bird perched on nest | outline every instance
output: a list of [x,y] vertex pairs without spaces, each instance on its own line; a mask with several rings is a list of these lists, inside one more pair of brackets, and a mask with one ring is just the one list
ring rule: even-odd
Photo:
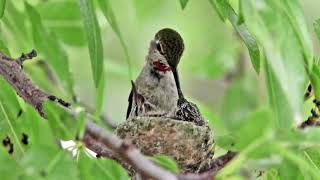
[[164,116],[196,123],[198,125],[204,125],[205,123],[196,105],[190,102],[185,99],[181,90],[177,67],[181,58],[184,48],[183,38],[177,32],[169,28],[165,28],[156,33],[154,40],[151,41],[148,54],[146,58],[146,63],[135,82],[132,82],[132,89],[128,99],[129,103],[127,114],[127,120],[138,116]]

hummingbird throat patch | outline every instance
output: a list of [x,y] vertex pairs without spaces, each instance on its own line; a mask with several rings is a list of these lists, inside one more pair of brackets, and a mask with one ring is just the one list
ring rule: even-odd
[[155,61],[153,63],[154,68],[159,71],[164,72],[164,73],[168,71],[172,71],[171,70],[170,66],[167,65],[163,63],[159,60]]

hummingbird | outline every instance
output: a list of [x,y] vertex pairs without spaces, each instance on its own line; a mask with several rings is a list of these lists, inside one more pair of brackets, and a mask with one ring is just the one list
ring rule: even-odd
[[[144,115],[153,116],[173,116],[177,103],[178,98],[178,94],[176,86],[175,79],[172,72],[171,64],[169,64],[169,59],[179,60],[182,54],[184,47],[183,41],[179,34],[175,31],[171,29],[166,28],[161,30],[156,34],[154,38],[150,43],[148,55],[146,57],[146,63],[134,83],[132,83],[132,89],[128,99],[129,103],[126,118],[132,118],[132,116],[146,116]],[[145,108],[144,110],[137,113],[133,113],[132,111],[136,111],[136,107],[141,106],[140,102],[147,102],[152,105],[152,113]]]
[[[138,116],[141,115],[162,116],[173,117],[171,118],[193,122],[198,125],[204,125],[205,122],[201,115],[199,110],[195,104],[190,102],[185,99],[180,86],[179,74],[178,73],[177,68],[184,50],[184,43],[182,38],[179,33],[172,29],[168,28],[165,28],[157,32],[153,40],[150,42],[149,53],[146,58],[147,63],[146,64],[139,75],[136,81],[136,86],[132,81],[132,90],[129,96],[129,104],[127,112],[127,117],[134,115]],[[141,108],[145,102],[147,107],[152,107],[151,109]]]

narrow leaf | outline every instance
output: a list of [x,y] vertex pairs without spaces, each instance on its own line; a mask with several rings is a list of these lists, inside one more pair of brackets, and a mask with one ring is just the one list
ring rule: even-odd
[[226,6],[225,8],[226,3],[220,3],[226,0],[209,0],[209,1],[218,14],[220,18],[224,23],[225,21],[228,17],[228,11]]
[[19,176],[22,171],[22,170],[19,166],[19,165],[13,158],[13,157],[8,154],[3,147],[4,146],[0,146],[0,164],[2,164],[1,168],[0,169],[1,178],[4,179],[18,179],[22,177],[19,177]]
[[4,14],[5,10],[6,0],[0,0],[0,18],[2,18]]
[[127,46],[126,45],[124,41],[120,30],[117,22],[109,0],[98,0],[99,4],[100,7],[104,15],[107,20],[120,41],[120,42],[123,47],[126,58],[128,69],[129,78],[131,81],[132,77],[132,72],[130,59]]
[[115,180],[122,179],[129,179],[129,178],[125,170],[118,164],[114,161],[109,159],[96,159],[89,157],[85,151],[81,150],[79,153],[78,158],[78,167],[80,174],[80,179],[83,180],[90,180],[99,179],[102,177],[105,179]]
[[260,53],[258,45],[255,39],[252,35],[248,30],[244,23],[240,23],[244,21],[242,13],[241,12],[241,17],[238,17],[234,10],[228,2],[227,0],[212,0],[210,1],[213,7],[215,8],[222,18],[222,20],[229,19],[229,20],[245,44],[248,49],[252,64],[256,72],[259,73],[260,71]]
[[152,160],[158,165],[174,173],[179,173],[179,169],[177,164],[174,160],[167,156],[161,155],[158,155],[151,157],[151,161]]
[[[40,3],[36,8],[41,16],[42,20],[47,27],[53,32],[65,43],[72,46],[84,46],[87,44],[84,30],[81,25],[81,16],[78,1],[48,1],[45,3]],[[61,13],[61,9],[63,9],[63,13]]]
[[68,90],[69,94],[73,95],[73,83],[71,74],[69,70],[69,65],[67,55],[59,42],[54,34],[48,31],[43,24],[40,16],[36,10],[32,6],[27,3],[24,4],[28,10],[29,19],[30,19],[32,27],[32,31],[34,42],[39,53],[44,55],[45,61],[49,63],[49,64],[57,75],[58,75],[59,79]]
[[20,141],[18,137],[18,133],[13,125],[11,121],[13,120],[9,119],[9,118],[8,114],[3,106],[3,105],[0,101],[0,108],[1,118],[3,118],[7,123],[8,128],[9,126],[10,133],[12,136],[14,140],[13,140],[15,145],[16,144],[18,148],[17,148],[20,152],[24,153],[24,150]]
[[281,86],[275,76],[275,74],[271,69],[270,65],[266,62],[265,63],[265,69],[266,83],[268,92],[269,102],[274,112],[276,121],[275,124],[279,127],[290,127],[293,118],[293,114],[292,110],[287,104],[289,103],[287,97],[286,99],[285,93],[282,89]]
[[185,8],[189,0],[180,0],[180,4],[182,9],[186,9]]
[[243,149],[256,139],[257,139],[266,134],[270,129],[271,115],[270,111],[269,111],[265,109],[261,109],[253,112],[248,115],[242,122],[238,129],[234,133],[236,137],[237,141],[236,142],[236,147],[240,149]]
[[0,52],[4,53],[5,55],[10,56],[9,50],[8,49],[5,45],[1,38],[0,39]]
[[[238,19],[238,23],[236,24],[241,25],[243,22],[244,24],[244,19],[242,11],[242,6],[241,8],[242,4],[243,3],[239,2],[239,13],[238,11],[239,14]],[[240,1],[242,0],[238,0]]]
[[98,88],[99,86],[102,75],[103,69],[103,56],[102,43],[99,25],[97,19],[94,9],[93,5],[93,1],[89,0],[79,0],[80,6],[80,10],[84,27],[85,30],[88,43],[90,57],[91,63],[91,67],[94,80],[95,87]]
[[319,65],[313,64],[311,72],[309,75],[310,79],[313,89],[316,99],[320,99],[320,67],[318,66]]
[[240,125],[242,124],[242,120],[246,118],[251,111],[255,110],[258,104],[256,96],[258,95],[255,88],[257,85],[255,81],[249,76],[239,79],[235,79],[226,91],[225,96],[224,94],[223,102],[221,110],[221,115],[222,121],[225,125],[228,128],[229,132],[234,132],[238,130]]
[[[6,45],[12,52],[16,51],[20,53],[21,53],[21,51],[25,52],[30,51],[30,48],[34,46],[32,40],[32,39],[29,34],[31,34],[30,28],[26,28],[26,22],[28,21],[28,17],[26,12],[22,12],[17,9],[13,3],[17,1],[6,1],[6,6],[5,13],[2,19],[0,20],[3,22],[3,26],[1,28],[5,29],[13,34],[14,34],[14,42],[6,43]],[[3,36],[3,40],[4,40],[8,37]]]
[[[241,1],[242,5],[241,6],[245,22],[248,28],[255,36],[265,53],[266,59],[266,63],[270,68],[269,72],[273,79],[269,82],[277,82],[277,89],[268,89],[277,93],[277,97],[282,98],[281,102],[282,106],[272,106],[280,114],[276,114],[279,124],[282,128],[286,128],[292,124],[293,120],[301,121],[301,116],[304,88],[306,85],[307,79],[305,69],[305,61],[304,63],[301,47],[295,33],[294,29],[290,23],[283,17],[283,13],[278,5],[276,0],[261,0],[266,5],[263,6],[263,10],[259,9],[260,6],[252,0],[247,0],[245,1]],[[279,99],[274,99],[274,102],[279,101]],[[290,109],[284,109],[284,106]]]
[[318,39],[320,42],[320,19],[317,19],[314,23],[314,29]]
[[240,24],[238,23],[244,20],[239,18],[238,18],[237,14],[234,11],[230,5],[228,3],[227,8],[228,6],[229,19],[231,23],[247,47],[249,52],[250,58],[253,66],[256,72],[259,74],[260,70],[260,53],[258,45],[256,41],[245,25],[244,23]]
[[100,83],[97,89],[96,94],[97,92],[96,99],[96,109],[95,114],[98,118],[100,116],[103,109],[104,102],[105,83],[105,72],[102,72],[102,78]]
[[282,1],[277,1],[282,3],[282,5],[283,9],[289,20],[301,47],[303,55],[304,55],[306,67],[308,67],[308,70],[310,70],[312,66],[313,58],[313,44],[311,34],[309,33],[308,26],[301,7],[298,0],[284,0]]
[[51,130],[57,139],[67,140],[74,139],[77,135],[80,121],[74,121],[66,111],[61,107],[59,107],[55,104],[51,102],[47,102],[44,104],[44,108]]
[[43,145],[44,144],[37,143],[32,146],[28,151],[24,157],[20,162],[20,163],[23,168],[24,172],[29,172],[24,174],[24,176],[29,176],[29,178],[21,178],[24,179],[79,179],[79,174],[76,161],[73,159],[71,153],[61,149],[56,145],[55,147]]
[[293,151],[292,151],[286,147],[282,147],[284,146],[278,143],[274,143],[273,142],[272,147],[275,151],[281,155],[286,159],[294,164],[298,167],[308,172],[312,178],[313,179],[320,179],[320,177],[319,170],[307,161],[300,156],[300,155]]
[[7,135],[11,140],[14,145],[14,153],[16,152],[20,153],[20,156],[24,151],[24,149],[20,141],[20,138],[24,128],[25,128],[18,123],[20,122],[17,116],[18,115],[20,110],[21,110],[21,107],[19,103],[15,92],[12,88],[9,83],[8,83],[2,78],[0,78],[1,89],[0,94],[0,138],[1,142]]

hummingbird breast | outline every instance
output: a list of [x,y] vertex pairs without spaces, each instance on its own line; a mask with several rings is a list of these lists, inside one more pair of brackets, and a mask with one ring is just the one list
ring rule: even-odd
[[177,105],[178,95],[172,71],[159,71],[152,66],[151,64],[147,63],[142,70],[136,81],[137,89],[138,93],[145,97],[150,103],[154,105],[159,112],[173,113]]

